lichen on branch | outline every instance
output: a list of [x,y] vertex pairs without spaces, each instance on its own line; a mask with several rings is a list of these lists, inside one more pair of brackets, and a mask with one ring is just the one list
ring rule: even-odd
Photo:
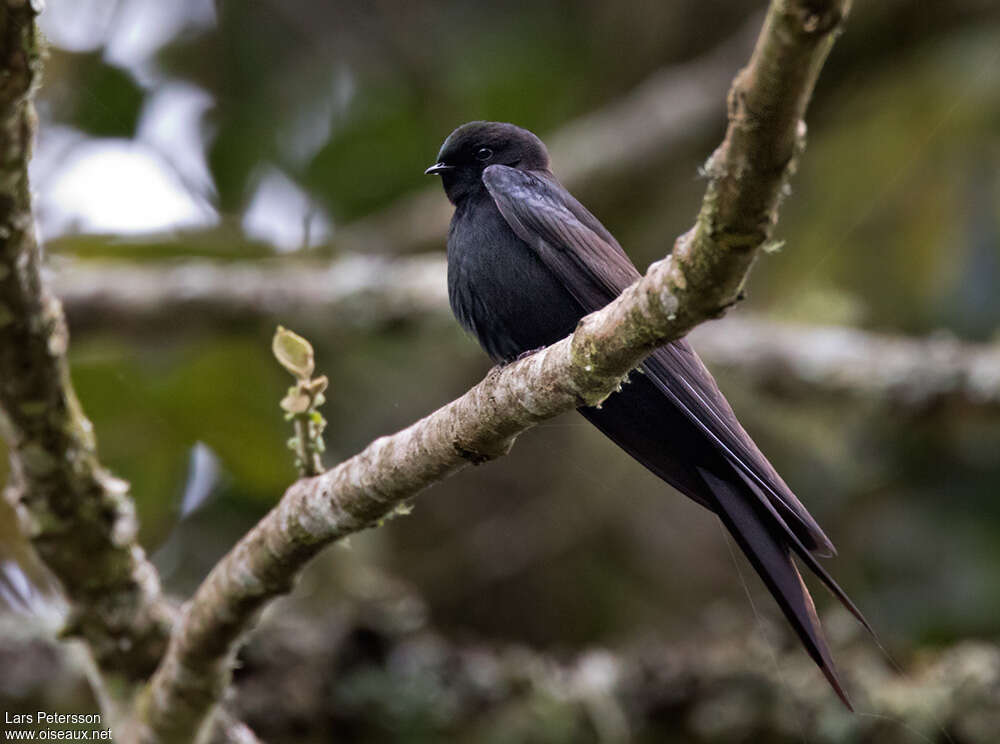
[[10,449],[11,478],[5,492],[40,557],[59,579],[72,605],[65,635],[84,638],[102,672],[133,682],[144,679],[156,666],[170,629],[171,612],[161,596],[158,576],[136,541],[137,524],[126,484],[108,473],[98,461],[94,433],[73,392],[65,354],[68,337],[60,303],[48,292],[40,276],[41,252],[35,236],[27,168],[36,123],[30,97],[41,73],[41,43],[35,23],[35,3],[7,1],[0,5],[0,143],[0,415],[0,430]]

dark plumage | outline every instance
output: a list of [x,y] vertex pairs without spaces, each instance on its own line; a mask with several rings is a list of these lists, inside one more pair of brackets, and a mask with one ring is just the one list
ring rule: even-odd
[[[455,207],[448,238],[448,290],[453,313],[496,362],[508,362],[529,351],[548,345],[570,334],[581,317],[606,305],[640,275],[612,235],[553,176],[545,146],[533,133],[510,124],[474,121],[457,128],[445,141],[429,173],[440,174],[446,194]],[[708,370],[684,339],[657,349],[642,366],[645,375],[632,374],[630,383],[599,407],[580,409],[582,415],[649,470],[720,517],[763,580],[805,646],[845,704],[851,707],[838,679],[811,598],[791,557],[794,553],[867,628],[865,619],[814,557],[834,553],[833,545],[741,426]]]

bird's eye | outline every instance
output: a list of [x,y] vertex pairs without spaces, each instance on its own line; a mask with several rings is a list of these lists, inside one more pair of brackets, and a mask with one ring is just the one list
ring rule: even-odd
[[479,148],[475,155],[478,160],[482,161],[486,161],[490,159],[493,155],[493,151],[489,148]]

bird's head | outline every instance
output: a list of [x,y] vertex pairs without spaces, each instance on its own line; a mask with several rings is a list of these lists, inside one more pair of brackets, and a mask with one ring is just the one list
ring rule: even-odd
[[426,174],[440,174],[447,195],[453,203],[472,191],[482,187],[482,171],[490,165],[499,164],[526,170],[542,170],[548,167],[549,160],[547,150],[541,140],[530,131],[509,123],[475,121],[460,126],[451,133],[441,147],[435,164],[426,170]]

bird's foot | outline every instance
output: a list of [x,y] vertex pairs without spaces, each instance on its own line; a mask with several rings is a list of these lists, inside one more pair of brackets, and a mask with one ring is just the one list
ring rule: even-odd
[[518,355],[514,361],[518,361],[522,360],[539,352],[545,349],[545,346],[541,346],[534,349],[528,350],[523,352]]
[[537,353],[545,349],[545,345],[537,348],[521,352],[518,356],[511,360],[506,360],[499,363],[497,367],[503,368],[515,362],[520,361]]

